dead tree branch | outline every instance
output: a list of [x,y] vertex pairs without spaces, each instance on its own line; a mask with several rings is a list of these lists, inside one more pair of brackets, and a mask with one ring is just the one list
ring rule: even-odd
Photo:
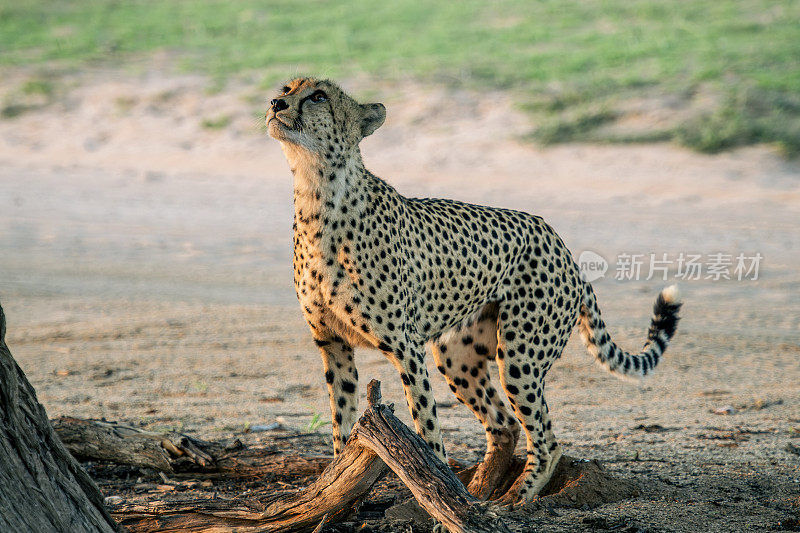
[[78,459],[110,461],[114,463],[154,469],[170,474],[201,474],[206,477],[253,478],[268,474],[315,475],[319,475],[330,462],[330,458],[277,455],[267,447],[246,448],[237,441],[230,445],[200,440],[177,432],[158,434],[115,422],[79,419],[70,417],[61,417],[52,421],[55,431],[68,450]]
[[[207,500],[187,502],[163,502],[147,505],[117,505],[112,512],[131,532],[197,531],[240,531],[244,532],[311,531],[323,521],[334,523],[344,517],[364,498],[376,481],[392,468],[430,515],[453,532],[477,533],[509,531],[500,518],[470,495],[452,471],[437,458],[427,444],[394,416],[391,407],[380,404],[379,382],[373,380],[368,387],[369,406],[356,425],[343,451],[322,473],[314,483],[297,493],[268,502],[261,511],[239,504],[217,500]],[[205,452],[212,462],[220,463],[213,454],[203,450],[201,441],[194,441],[194,454]]]

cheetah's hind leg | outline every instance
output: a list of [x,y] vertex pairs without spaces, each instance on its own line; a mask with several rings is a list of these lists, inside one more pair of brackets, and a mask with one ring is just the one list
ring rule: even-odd
[[552,364],[561,354],[568,340],[573,318],[568,313],[548,312],[546,305],[535,300],[525,302],[504,302],[500,305],[498,325],[498,352],[497,359],[501,382],[512,407],[525,432],[527,457],[525,468],[512,486],[498,502],[507,505],[529,502],[538,496],[551,477],[561,456],[561,450],[554,435],[544,395],[545,375]]
[[514,451],[519,434],[519,426],[502,401],[502,396],[493,386],[487,371],[488,361],[495,357],[497,342],[496,315],[480,317],[477,322],[431,345],[431,350],[438,368],[459,400],[472,411],[484,427],[487,443],[487,449],[483,460],[479,465],[468,486],[468,491],[479,499],[485,500],[499,496],[498,492],[503,488],[508,469],[512,461]]

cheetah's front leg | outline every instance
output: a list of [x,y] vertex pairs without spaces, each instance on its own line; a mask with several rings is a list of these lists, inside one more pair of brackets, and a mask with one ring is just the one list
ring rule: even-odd
[[395,348],[382,347],[382,351],[396,367],[400,371],[407,403],[414,422],[417,434],[422,437],[441,460],[446,463],[446,456],[437,415],[436,407],[424,359],[425,355],[424,345],[406,347],[401,341]]
[[334,455],[338,455],[342,451],[356,420],[357,414],[357,385],[358,375],[353,356],[353,348],[337,335],[330,338],[315,338],[315,342],[319,347],[321,352],[329,394],[332,420]]

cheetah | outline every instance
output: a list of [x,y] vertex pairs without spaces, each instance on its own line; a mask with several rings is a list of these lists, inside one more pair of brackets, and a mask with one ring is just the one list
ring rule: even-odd
[[[406,198],[363,166],[359,143],[384,123],[386,111],[381,103],[360,104],[331,81],[300,77],[285,84],[266,114],[268,135],[279,141],[294,176],[294,284],[305,320],[321,353],[330,400],[334,454],[340,454],[356,421],[358,373],[354,361],[354,347],[369,347],[381,351],[398,370],[415,428],[440,459],[447,460],[425,358],[427,346],[455,396],[473,412],[485,429],[487,451],[468,489],[480,499],[494,499],[512,505],[533,500],[550,478],[561,455],[544,396],[545,375],[560,356],[576,322],[588,351],[608,370],[620,376],[641,377],[653,372],[676,329],[681,302],[675,285],[658,294],[645,346],[637,355],[622,350],[609,337],[591,285],[584,279],[564,242],[542,218],[522,212],[433,198]],[[497,494],[520,433],[520,424],[526,435],[527,460],[524,470],[504,494]],[[487,365],[492,359],[497,363],[501,385],[513,415],[491,381]]]

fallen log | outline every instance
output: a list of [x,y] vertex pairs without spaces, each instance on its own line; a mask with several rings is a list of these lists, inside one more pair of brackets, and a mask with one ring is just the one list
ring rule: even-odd
[[363,499],[377,480],[387,471],[387,467],[369,450],[359,446],[346,446],[342,453],[335,459],[315,482],[298,493],[278,497],[260,510],[235,502],[215,498],[195,499],[188,502],[177,502],[165,501],[147,504],[123,504],[111,506],[112,515],[131,532],[149,533],[174,531],[189,532],[244,532],[253,533],[310,531],[326,517],[327,522],[333,523],[345,516]]
[[240,532],[309,531],[319,527],[322,522],[334,523],[346,516],[368,493],[374,484],[391,468],[410,489],[423,508],[451,532],[477,533],[509,531],[501,519],[484,504],[472,497],[451,470],[439,460],[424,441],[393,415],[392,406],[381,405],[379,383],[373,380],[368,387],[368,407],[354,428],[344,449],[314,483],[297,493],[275,497],[259,510],[247,505],[217,499],[193,500],[189,502],[160,502],[132,505],[121,503],[111,507],[113,516],[131,532],[151,533],[168,531],[217,532],[236,530]]
[[59,438],[72,455],[81,460],[99,460],[139,467],[155,469],[168,474],[191,474],[196,478],[200,473],[204,477],[255,478],[265,475],[319,475],[332,460],[327,457],[310,457],[277,455],[275,451],[267,447],[245,447],[237,440],[229,444],[200,440],[178,432],[156,433],[116,422],[61,417],[50,421]]
[[215,459],[204,448],[210,448],[213,444],[201,442],[179,433],[158,434],[114,422],[61,417],[50,421],[62,442],[76,458],[83,459],[106,460],[138,467],[152,468],[169,473],[173,473],[181,469],[181,464],[185,468],[187,461],[202,469],[215,469]]

